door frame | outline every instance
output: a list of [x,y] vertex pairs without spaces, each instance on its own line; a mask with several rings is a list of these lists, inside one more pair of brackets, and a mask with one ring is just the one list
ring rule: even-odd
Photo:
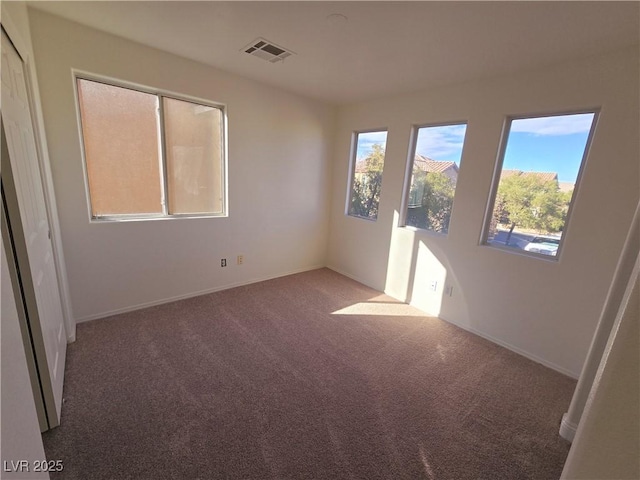
[[37,158],[42,181],[42,186],[51,233],[52,248],[60,297],[63,313],[65,329],[68,344],[74,342],[76,337],[76,325],[71,302],[58,215],[55,198],[53,181],[48,154],[48,150],[35,68],[30,47],[31,43],[26,41],[7,9],[3,8],[0,20],[0,25],[16,49],[24,64],[26,86],[36,147]]

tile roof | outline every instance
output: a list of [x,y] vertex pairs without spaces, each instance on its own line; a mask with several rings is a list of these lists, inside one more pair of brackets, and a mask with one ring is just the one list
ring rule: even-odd
[[355,173],[367,173],[368,171],[367,165],[366,164],[366,160],[361,160],[357,162],[355,166]]
[[437,161],[427,157],[417,154],[416,153],[414,160],[414,168],[418,168],[423,171],[430,173],[442,173],[449,169],[449,168],[453,168],[456,173],[458,172],[458,167],[456,163],[452,161]]
[[573,190],[575,186],[573,183],[569,182],[559,182],[559,190],[563,192],[573,191],[571,190]]
[[501,175],[501,179],[507,178],[514,175],[521,176],[521,175],[528,176],[535,176],[539,178],[543,181],[557,181],[558,177],[557,173],[553,172],[534,172],[530,171],[526,172],[519,170],[503,170]]
[[[452,168],[457,174],[459,170],[457,164],[452,161],[437,161],[421,155],[416,154],[414,161],[414,167],[416,167],[423,171],[430,173],[442,173]],[[366,173],[368,170],[366,164],[366,160],[359,160],[355,166],[355,173]]]

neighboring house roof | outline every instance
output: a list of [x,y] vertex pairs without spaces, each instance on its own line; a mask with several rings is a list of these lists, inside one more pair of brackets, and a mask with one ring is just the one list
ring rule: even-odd
[[557,173],[553,172],[526,172],[519,170],[503,170],[501,175],[501,179],[507,178],[514,175],[519,176],[535,176],[539,178],[543,181],[558,181],[558,177]]
[[366,160],[361,160],[357,162],[355,166],[355,173],[367,173],[368,171],[366,164]]
[[451,169],[457,174],[459,170],[457,164],[452,161],[437,161],[427,157],[417,154],[415,155],[414,162],[414,168],[418,168],[423,171],[430,173],[443,173]]
[[[414,160],[414,167],[428,173],[446,173],[453,174],[456,178],[459,171],[459,167],[454,161],[438,161],[422,155],[416,154]],[[558,182],[558,174],[554,172],[537,172],[506,169],[502,171],[501,179],[507,178],[514,175],[521,176],[535,176],[544,181],[554,181]],[[367,173],[366,160],[361,160],[355,164],[355,173]],[[567,182],[559,182],[559,187],[561,191],[569,191],[574,188],[574,184]]]
[[[456,163],[452,161],[439,161],[417,154],[416,153],[414,160],[414,168],[418,168],[423,171],[430,173],[438,173],[453,172],[457,175],[459,169]],[[357,162],[355,166],[355,173],[367,173],[366,159]]]
[[575,186],[573,183],[569,182],[559,182],[559,190],[563,192],[568,192],[573,190]]

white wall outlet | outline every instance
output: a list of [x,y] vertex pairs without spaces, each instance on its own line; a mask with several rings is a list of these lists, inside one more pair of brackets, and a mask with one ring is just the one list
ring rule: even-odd
[[242,265],[244,263],[244,259],[243,255],[238,255],[237,258],[237,265]]

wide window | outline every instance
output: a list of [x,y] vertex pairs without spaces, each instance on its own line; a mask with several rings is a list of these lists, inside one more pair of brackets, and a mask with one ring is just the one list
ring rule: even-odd
[[410,165],[410,182],[407,194],[404,225],[423,229],[444,234],[448,232],[459,171],[466,128],[466,124],[452,124],[417,127],[414,133],[414,143],[411,148]]
[[226,214],[224,125],[225,117],[223,108],[218,105],[124,87],[78,77],[76,81],[85,161],[92,218],[147,218],[185,216],[221,216]]
[[386,131],[357,132],[354,136],[354,145],[351,164],[351,183],[349,192],[347,212],[349,215],[373,220],[377,220],[382,181],[387,133]]
[[549,258],[557,257],[563,241],[568,218],[594,126],[595,112],[527,118],[512,118],[508,120],[506,142],[502,147],[501,163],[497,180],[494,184],[493,200],[485,228],[485,242],[489,245],[506,248],[528,254],[543,255]]

